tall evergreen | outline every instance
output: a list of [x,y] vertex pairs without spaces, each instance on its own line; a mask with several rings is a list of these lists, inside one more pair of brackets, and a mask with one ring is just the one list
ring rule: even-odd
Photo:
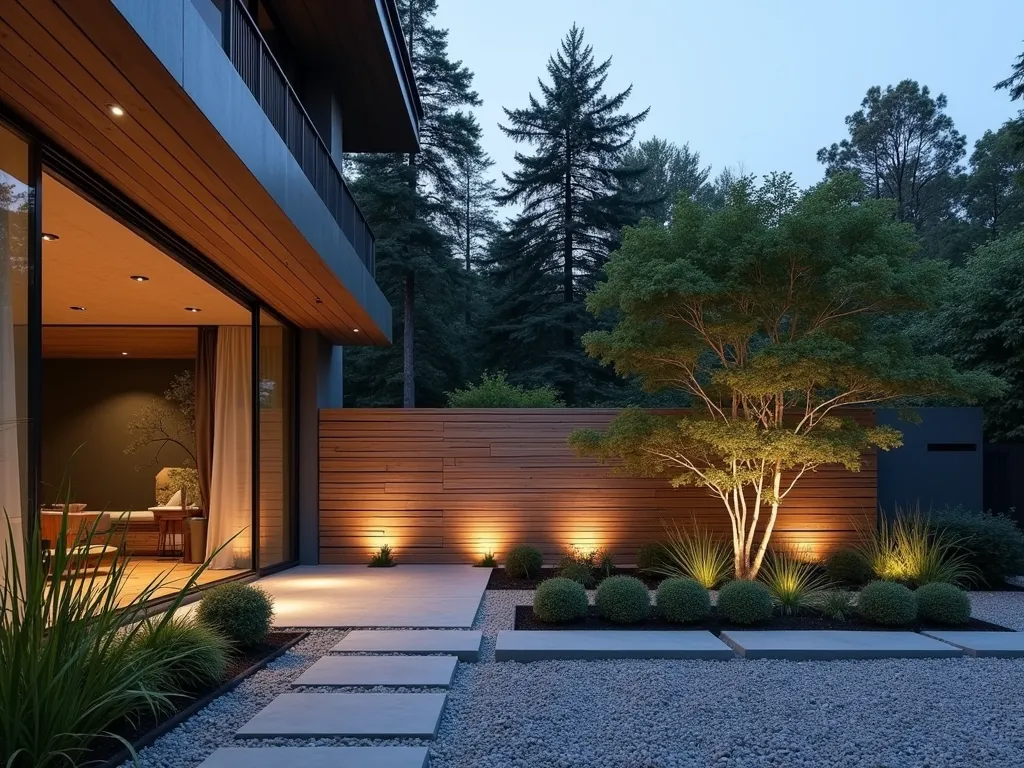
[[460,205],[459,160],[468,154],[479,153],[480,127],[468,109],[481,103],[472,86],[472,72],[460,62],[449,59],[447,31],[431,24],[437,8],[437,0],[398,0],[398,9],[424,111],[420,126],[420,153],[404,155],[353,156],[350,166],[357,176],[352,188],[377,237],[377,280],[394,311],[393,345],[379,348],[351,348],[346,367],[346,400],[353,405],[443,405],[445,392],[462,384],[467,374],[463,318],[464,290],[457,240]]
[[640,169],[640,175],[633,181],[634,197],[641,203],[640,214],[644,217],[663,223],[669,222],[672,207],[681,193],[688,199],[706,203],[711,199],[712,189],[708,182],[711,170],[711,166],[701,167],[699,152],[692,151],[686,142],[681,147],[664,139],[653,137],[625,151],[623,164],[627,167]]
[[[509,123],[500,127],[508,137],[533,149],[533,154],[516,153],[517,170],[505,176],[506,189],[499,199],[501,204],[521,206],[521,212],[511,224],[512,242],[500,244],[493,266],[499,289],[496,333],[507,341],[506,359],[519,361],[521,368],[508,367],[513,378],[532,385],[553,383],[568,405],[579,405],[598,400],[613,376],[587,359],[580,345],[580,336],[594,325],[583,309],[583,298],[593,287],[609,252],[617,246],[622,226],[637,220],[638,206],[628,193],[628,185],[642,170],[623,165],[624,154],[633,139],[636,126],[646,117],[648,110],[633,115],[622,111],[632,88],[610,96],[604,90],[611,59],[597,63],[581,29],[574,25],[547,64],[548,83],[539,79],[540,96],[530,95],[527,108],[504,110]],[[527,289],[531,296],[509,295]]]

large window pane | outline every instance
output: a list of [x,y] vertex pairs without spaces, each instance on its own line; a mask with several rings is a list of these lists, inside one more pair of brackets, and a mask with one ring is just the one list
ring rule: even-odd
[[[28,487],[27,333],[28,327],[29,213],[28,144],[0,125],[0,505],[10,521],[16,544],[22,541],[23,521],[27,519]],[[0,560],[8,553],[8,527],[0,512]],[[0,580],[4,570],[0,562]]]
[[262,311],[260,317],[259,370],[259,453],[260,567],[266,567],[293,559],[291,487],[292,419],[293,390],[292,337],[291,331]]

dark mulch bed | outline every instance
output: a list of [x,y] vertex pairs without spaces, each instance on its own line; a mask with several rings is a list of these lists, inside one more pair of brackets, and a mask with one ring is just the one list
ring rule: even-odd
[[[536,578],[528,579],[520,579],[509,577],[504,568],[493,568],[487,586],[487,590],[534,590],[542,581],[558,576],[558,568],[545,567]],[[634,568],[615,568],[611,575],[627,575],[639,578],[651,589],[656,589],[664,577],[642,573]]]
[[547,624],[534,615],[532,606],[520,605],[516,607],[514,630],[648,630],[652,631],[683,630],[707,630],[716,635],[725,630],[818,630],[911,631],[934,630],[1012,631],[1005,627],[978,619],[972,618],[968,624],[952,628],[948,626],[919,623],[903,628],[884,627],[866,621],[856,616],[844,621],[829,619],[819,613],[808,611],[805,615],[789,616],[776,615],[768,622],[754,626],[738,625],[723,621],[714,611],[709,618],[699,623],[683,625],[672,623],[654,614],[646,621],[639,624],[629,625],[614,624],[598,616],[594,606],[590,606],[589,613],[586,619],[568,624]]
[[[290,644],[307,634],[306,632],[271,632],[265,643],[231,657],[224,678],[218,683],[201,690],[173,699],[173,710],[163,710],[156,716],[147,709],[133,719],[124,718],[112,724],[108,730],[135,745],[154,730],[218,691],[224,693],[257,669],[262,664]],[[119,755],[124,749],[122,742],[112,738],[104,737],[96,739],[90,750],[79,758],[82,763],[104,763],[116,757],[118,763],[130,758],[127,754]]]

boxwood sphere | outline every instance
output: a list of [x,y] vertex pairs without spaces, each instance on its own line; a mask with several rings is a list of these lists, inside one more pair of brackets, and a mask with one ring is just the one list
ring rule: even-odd
[[650,609],[650,598],[646,585],[640,580],[631,576],[613,576],[602,581],[597,590],[595,602],[599,615],[612,622],[622,624],[631,624],[641,622],[648,616]]
[[659,613],[668,621],[682,623],[690,623],[699,621],[707,617],[711,612],[711,601],[709,591],[695,580],[686,578],[668,578],[661,583],[656,593],[656,602]]
[[274,611],[272,598],[260,587],[235,582],[217,586],[205,593],[199,603],[197,614],[199,620],[223,634],[227,639],[239,648],[248,648],[259,644],[265,640],[270,629]]
[[770,620],[773,610],[771,592],[762,583],[746,580],[734,580],[721,588],[718,598],[718,612],[728,622],[744,625],[751,625]]
[[513,578],[522,578],[529,579],[539,575],[543,564],[543,557],[541,552],[538,548],[528,545],[518,545],[509,550],[505,558],[505,564],[506,574]]
[[913,592],[902,584],[888,581],[874,581],[867,585],[860,593],[858,600],[858,611],[865,619],[882,625],[897,626],[913,623],[917,616],[917,601]]
[[534,614],[542,621],[550,623],[562,623],[574,621],[584,618],[588,610],[588,601],[585,588],[579,583],[564,577],[555,577],[541,582],[535,592],[533,602]]
[[841,549],[834,552],[827,560],[826,569],[828,577],[835,582],[859,586],[868,583],[874,576],[872,568],[866,557],[861,553],[852,549]]
[[920,619],[941,624],[954,625],[961,625],[969,622],[971,611],[971,604],[968,594],[963,590],[951,584],[935,582],[924,585],[916,590],[917,610]]

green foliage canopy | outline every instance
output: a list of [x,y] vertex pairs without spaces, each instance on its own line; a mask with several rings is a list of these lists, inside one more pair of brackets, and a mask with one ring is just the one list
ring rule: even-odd
[[[925,308],[944,286],[947,271],[940,262],[917,259],[912,227],[895,221],[891,201],[864,197],[862,183],[850,174],[838,174],[801,196],[789,175],[770,175],[759,188],[746,178],[731,187],[725,207],[714,211],[680,199],[668,227],[648,221],[625,232],[622,248],[608,260],[605,279],[587,299],[592,313],[618,312],[615,328],[583,337],[588,353],[614,366],[619,374],[639,376],[647,390],[671,388],[688,393],[699,410],[693,415],[674,418],[627,409],[603,432],[579,430],[569,440],[580,454],[622,459],[622,472],[653,476],[668,474],[673,484],[703,486],[722,502],[731,522],[735,571],[738,578],[755,578],[763,560],[780,507],[799,480],[822,465],[835,463],[858,472],[861,452],[872,447],[887,449],[900,445],[901,434],[892,428],[864,426],[843,413],[846,406],[868,406],[903,396],[952,394],[968,399],[998,391],[999,381],[984,373],[960,373],[948,358],[917,351],[896,324],[878,321]],[[761,534],[757,525],[764,509],[770,514]]]
[[547,386],[529,389],[509,382],[504,371],[493,374],[484,373],[480,383],[447,393],[448,407],[455,408],[551,408],[564,406],[555,389]]

